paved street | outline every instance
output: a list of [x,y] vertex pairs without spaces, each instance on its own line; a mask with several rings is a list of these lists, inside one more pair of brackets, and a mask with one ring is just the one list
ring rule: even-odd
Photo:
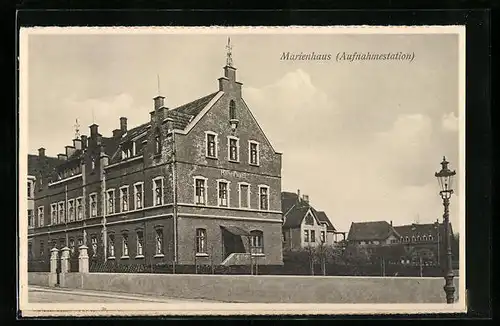
[[205,302],[214,302],[216,301],[200,300],[194,300],[170,298],[166,297],[151,296],[111,292],[97,291],[83,290],[63,289],[39,287],[35,286],[30,286],[28,292],[29,292],[28,299],[30,303],[114,303],[182,303]]

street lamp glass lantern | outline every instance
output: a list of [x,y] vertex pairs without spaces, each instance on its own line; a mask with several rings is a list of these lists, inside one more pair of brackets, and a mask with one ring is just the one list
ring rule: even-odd
[[441,163],[442,167],[440,171],[435,173],[435,175],[438,180],[441,191],[440,190],[441,195],[443,195],[449,197],[453,192],[453,181],[454,177],[456,174],[455,170],[450,170],[448,167],[449,162],[447,162],[445,157],[443,157],[443,161]]

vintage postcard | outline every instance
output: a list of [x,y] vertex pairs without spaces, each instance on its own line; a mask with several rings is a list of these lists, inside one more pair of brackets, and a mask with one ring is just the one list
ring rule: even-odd
[[20,33],[19,272],[19,307],[23,316],[228,315],[406,313],[466,312],[465,255],[465,26],[393,27],[359,26],[298,27],[224,27],[22,28]]

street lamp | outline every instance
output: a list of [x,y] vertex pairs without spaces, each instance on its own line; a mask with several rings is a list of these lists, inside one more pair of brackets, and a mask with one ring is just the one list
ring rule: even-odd
[[449,163],[444,156],[441,163],[442,167],[440,171],[434,174],[438,180],[440,188],[440,195],[443,201],[444,211],[443,218],[443,222],[445,230],[446,261],[445,283],[444,290],[446,294],[446,299],[448,304],[454,303],[454,295],[455,289],[453,281],[454,276],[452,268],[451,236],[450,232],[449,215],[449,203],[451,196],[453,193],[453,179],[456,173],[448,168]]

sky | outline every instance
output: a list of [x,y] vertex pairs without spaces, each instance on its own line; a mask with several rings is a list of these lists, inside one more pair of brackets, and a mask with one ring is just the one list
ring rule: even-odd
[[[165,98],[166,106],[175,107],[216,91],[225,66],[227,37],[231,35],[233,64],[237,69],[237,80],[243,83],[243,97],[276,150],[283,153],[282,172],[282,190],[308,194],[312,205],[319,210],[324,210],[339,231],[348,231],[351,222],[386,220],[398,225],[416,222],[429,223],[442,219],[442,203],[435,174],[439,169],[442,156],[446,156],[451,168],[459,170],[459,139],[458,36],[450,34],[304,34],[298,35],[241,33],[233,35],[228,32],[215,34],[151,34],[31,35],[28,39],[28,96],[28,147],[30,153],[36,154],[38,148],[45,147],[47,155],[56,156],[74,139],[76,118],[81,134],[89,134],[89,127],[94,121],[104,136],[111,136],[112,130],[119,128],[119,116],[128,117],[129,128],[149,121],[149,113],[153,108],[153,97],[160,92]],[[308,53],[314,53],[362,52],[381,53],[402,51],[416,54],[412,62],[384,61],[347,62],[325,61],[280,61],[283,52]],[[453,225],[458,225],[458,199],[461,194],[457,189],[451,201],[450,216]]]

